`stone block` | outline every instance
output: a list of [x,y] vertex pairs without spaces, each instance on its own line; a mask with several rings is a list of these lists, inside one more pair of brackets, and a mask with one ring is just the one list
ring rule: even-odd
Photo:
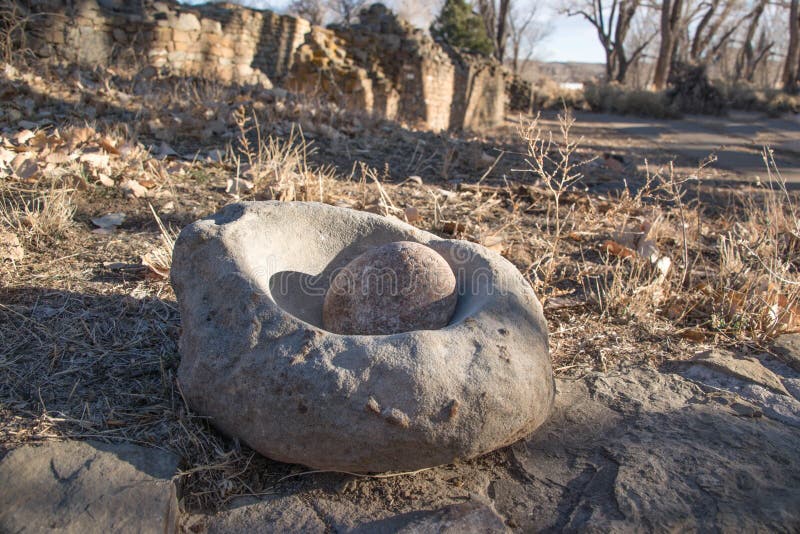
[[181,51],[172,51],[167,54],[167,58],[170,63],[177,64],[184,62],[186,59],[186,53]]
[[180,42],[189,43],[198,41],[199,33],[197,32],[189,32],[179,29],[175,29],[173,36],[173,40],[176,42]]
[[172,27],[177,30],[186,32],[193,31],[200,31],[202,28],[200,21],[196,15],[192,13],[185,12],[180,14],[171,20]]
[[114,28],[112,32],[112,36],[115,41],[120,44],[124,45],[128,45],[128,37],[126,32],[119,28]]
[[154,30],[154,40],[161,42],[169,42],[173,40],[173,29],[166,27],[155,27]]
[[243,79],[250,78],[254,73],[254,69],[250,65],[244,64],[240,64],[236,66],[236,73],[239,78]]
[[201,27],[202,32],[220,35],[224,32],[223,31],[222,26],[220,22],[212,19],[205,18],[200,21]]
[[234,51],[229,47],[222,45],[212,45],[208,50],[209,54],[221,58],[233,58],[235,55]]

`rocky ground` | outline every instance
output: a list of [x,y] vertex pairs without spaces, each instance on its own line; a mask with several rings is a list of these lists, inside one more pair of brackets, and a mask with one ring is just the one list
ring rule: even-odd
[[[53,71],[5,66],[0,85],[2,193],[0,263],[0,531],[104,524],[103,530],[162,528],[166,523],[193,532],[251,531],[266,526],[314,531],[434,531],[447,525],[454,531],[593,529],[597,530],[754,529],[797,531],[800,370],[797,344],[798,226],[793,191],[765,172],[760,184],[725,168],[699,167],[693,155],[670,149],[616,128],[577,121],[567,139],[553,116],[526,130],[532,117],[510,117],[505,128],[479,134],[434,134],[346,113],[332,106],[273,91],[241,91],[189,80],[141,80],[109,72]],[[304,468],[270,461],[218,433],[185,406],[175,380],[180,322],[167,276],[173,231],[237,199],[319,200],[399,218],[439,235],[477,241],[503,254],[521,270],[544,303],[558,388],[557,406],[547,426],[528,439],[473,461],[387,478],[311,472]]]

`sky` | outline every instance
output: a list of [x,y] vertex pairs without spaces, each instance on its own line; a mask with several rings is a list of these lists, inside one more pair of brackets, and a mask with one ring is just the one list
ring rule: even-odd
[[[593,27],[581,17],[566,17],[557,13],[557,8],[562,2],[558,0],[544,1],[548,8],[542,16],[542,23],[552,26],[553,30],[547,39],[541,43],[535,52],[534,58],[542,61],[577,62],[584,62],[603,63],[605,60],[603,51]],[[245,0],[238,2],[253,7],[282,11],[290,1],[286,0]],[[185,3],[198,4],[207,0],[185,0]]]
[[552,34],[543,42],[535,53],[536,59],[544,61],[559,61],[605,63],[605,57],[602,47],[599,43],[596,31],[583,17],[568,17],[550,13],[550,22],[553,28]]

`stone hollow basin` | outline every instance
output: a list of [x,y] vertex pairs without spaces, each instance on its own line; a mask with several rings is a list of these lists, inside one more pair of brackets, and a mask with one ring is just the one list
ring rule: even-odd
[[[500,255],[471,242],[443,239],[387,217],[315,203],[249,202],[229,205],[217,214],[185,227],[175,245],[171,278],[182,316],[181,361],[177,377],[190,408],[209,418],[217,428],[272,459],[328,470],[359,472],[407,471],[472,458],[510,444],[532,432],[546,420],[553,402],[554,384],[548,349],[547,329],[540,304],[520,272]],[[443,257],[456,275],[458,298],[453,316],[445,328],[384,335],[341,335],[324,330],[322,316],[324,296],[335,273],[359,254],[397,240],[425,244]]]

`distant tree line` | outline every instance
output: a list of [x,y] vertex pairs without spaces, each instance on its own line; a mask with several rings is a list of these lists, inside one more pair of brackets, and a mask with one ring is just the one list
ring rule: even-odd
[[684,66],[716,68],[721,77],[732,82],[755,82],[760,71],[763,85],[773,85],[774,81],[768,79],[770,69],[779,76],[779,82],[787,92],[797,92],[800,63],[798,0],[664,0],[653,2],[637,0],[568,0],[562,8],[567,15],[582,17],[594,27],[605,52],[607,80],[626,84],[632,67],[648,59],[652,72],[649,78],[653,87],[658,90],[665,88],[676,71]]
[[[658,90],[664,89],[676,73],[684,71],[686,67],[709,69],[714,68],[719,76],[733,83],[743,82],[782,86],[788,93],[800,92],[800,11],[796,0],[564,0],[560,11],[570,16],[581,17],[594,27],[605,55],[606,81],[629,84],[632,70],[636,70],[636,78]],[[548,33],[537,17],[545,2],[533,0],[446,0],[431,29],[432,35],[456,45],[510,63],[515,73],[530,56],[520,57],[532,50]]]

